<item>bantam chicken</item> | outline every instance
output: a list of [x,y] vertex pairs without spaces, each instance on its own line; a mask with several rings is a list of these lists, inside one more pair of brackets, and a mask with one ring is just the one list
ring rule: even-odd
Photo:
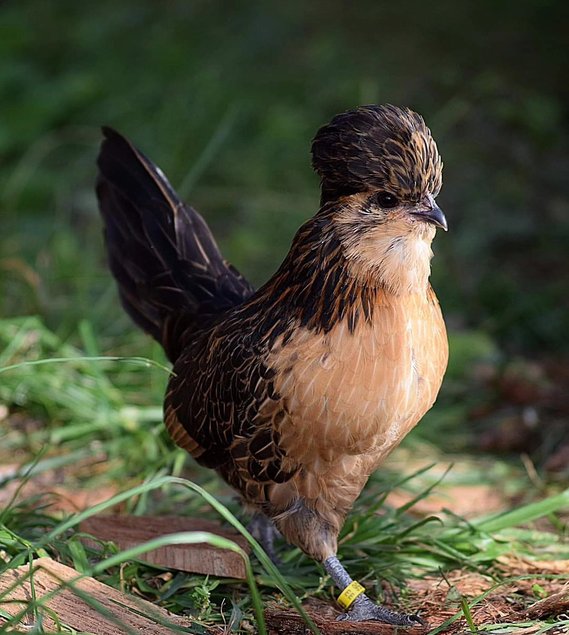
[[274,531],[323,566],[341,592],[337,601],[346,611],[342,617],[350,621],[377,620],[396,625],[414,625],[419,617],[400,614],[371,601],[337,559],[337,537],[347,515],[370,475],[434,404],[447,365],[448,345],[440,306],[429,282],[432,241],[437,227],[447,230],[446,217],[434,201],[442,185],[442,163],[431,133],[419,115],[403,107],[369,105],[340,114],[318,131],[312,145],[312,163],[321,180],[321,203],[318,212],[300,228],[282,265],[266,284],[256,290],[223,258],[203,218],[191,207],[181,202],[161,170],[116,131],[106,128],[98,162],[100,172],[97,189],[109,259],[123,306],[136,323],[160,343],[174,366],[164,403],[165,424],[173,440],[200,464],[216,470],[254,512],[256,533],[271,554]]

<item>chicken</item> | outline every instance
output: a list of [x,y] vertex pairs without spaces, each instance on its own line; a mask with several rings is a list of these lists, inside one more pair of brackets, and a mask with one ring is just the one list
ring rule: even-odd
[[431,133],[419,115],[403,107],[369,105],[340,114],[318,131],[312,145],[312,163],[321,180],[321,203],[318,212],[299,229],[286,258],[276,273],[257,292],[222,256],[203,218],[191,207],[181,202],[162,172],[118,133],[106,127],[98,162],[100,172],[97,187],[110,266],[118,284],[121,302],[132,319],[162,345],[173,365],[164,405],[165,424],[172,439],[200,464],[217,471],[256,515],[256,525],[269,548],[273,526],[285,539],[322,564],[340,590],[339,603],[348,610],[342,617],[355,621],[373,619],[399,625],[414,625],[419,617],[400,614],[370,601],[360,584],[352,580],[337,558],[337,537],[347,515],[370,475],[434,404],[447,366],[448,344],[440,306],[429,282],[432,241],[437,227],[447,230],[446,218],[434,201],[442,185],[442,163]]

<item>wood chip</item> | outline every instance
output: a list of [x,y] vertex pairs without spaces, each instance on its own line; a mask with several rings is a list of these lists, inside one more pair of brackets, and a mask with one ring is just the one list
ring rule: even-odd
[[546,561],[540,560],[533,560],[512,554],[508,555],[500,556],[497,561],[502,571],[511,576],[516,575],[535,575],[538,577],[545,575],[565,575],[569,574],[569,560],[550,560]]
[[[206,531],[230,539],[248,553],[249,549],[247,541],[239,534],[213,521],[195,518],[166,516],[162,517],[117,515],[98,515],[88,519],[80,525],[80,530],[104,541],[112,541],[122,550],[136,546],[155,538],[174,533],[193,531]],[[201,543],[200,544],[170,545],[149,552],[139,557],[140,560],[159,566],[183,571],[231,578],[246,579],[246,572],[243,560],[237,553]]]
[[568,611],[569,611],[569,583],[565,588],[565,589],[546,598],[535,603],[526,610],[526,615],[531,619],[540,619],[552,616],[557,616]]
[[[45,597],[44,608],[39,610],[42,620],[42,632],[60,630],[55,618],[63,625],[95,635],[118,635],[136,633],[148,635],[164,635],[168,633],[187,632],[192,623],[189,618],[177,616],[142,599],[120,592],[90,577],[82,577],[78,571],[47,558],[36,559],[31,565],[24,565],[16,569],[7,571],[0,578],[0,592],[5,593],[0,603],[1,610],[13,616],[23,613],[20,623],[22,631],[31,629],[34,625],[34,615],[26,612],[34,594],[38,601]],[[88,598],[99,605],[99,611],[82,598]],[[0,630],[5,622],[0,616]]]

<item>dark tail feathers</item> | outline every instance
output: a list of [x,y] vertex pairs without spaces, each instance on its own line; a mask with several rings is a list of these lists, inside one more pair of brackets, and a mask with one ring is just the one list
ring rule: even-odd
[[239,304],[253,292],[252,287],[222,256],[206,223],[195,210],[181,202],[166,178],[158,168],[116,131],[106,127],[102,129],[105,136],[98,159],[99,175],[97,186],[99,205],[105,224],[105,236],[110,267],[117,281],[122,304],[133,320],[162,344],[172,362],[177,358],[190,331],[217,314]]

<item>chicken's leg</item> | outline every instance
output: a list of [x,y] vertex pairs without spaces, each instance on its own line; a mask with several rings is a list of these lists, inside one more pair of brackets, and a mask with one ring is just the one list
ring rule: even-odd
[[359,621],[374,620],[398,626],[409,626],[424,625],[423,621],[419,616],[397,613],[383,606],[376,604],[363,593],[363,587],[353,580],[336,556],[330,556],[322,563],[336,585],[342,592],[339,597],[339,602],[343,608],[351,609],[337,619],[349,621]]
[[282,537],[280,533],[272,521],[263,514],[259,513],[255,513],[247,527],[252,536],[260,543],[264,550],[271,560],[277,567],[283,564],[276,551],[274,544],[275,539]]

